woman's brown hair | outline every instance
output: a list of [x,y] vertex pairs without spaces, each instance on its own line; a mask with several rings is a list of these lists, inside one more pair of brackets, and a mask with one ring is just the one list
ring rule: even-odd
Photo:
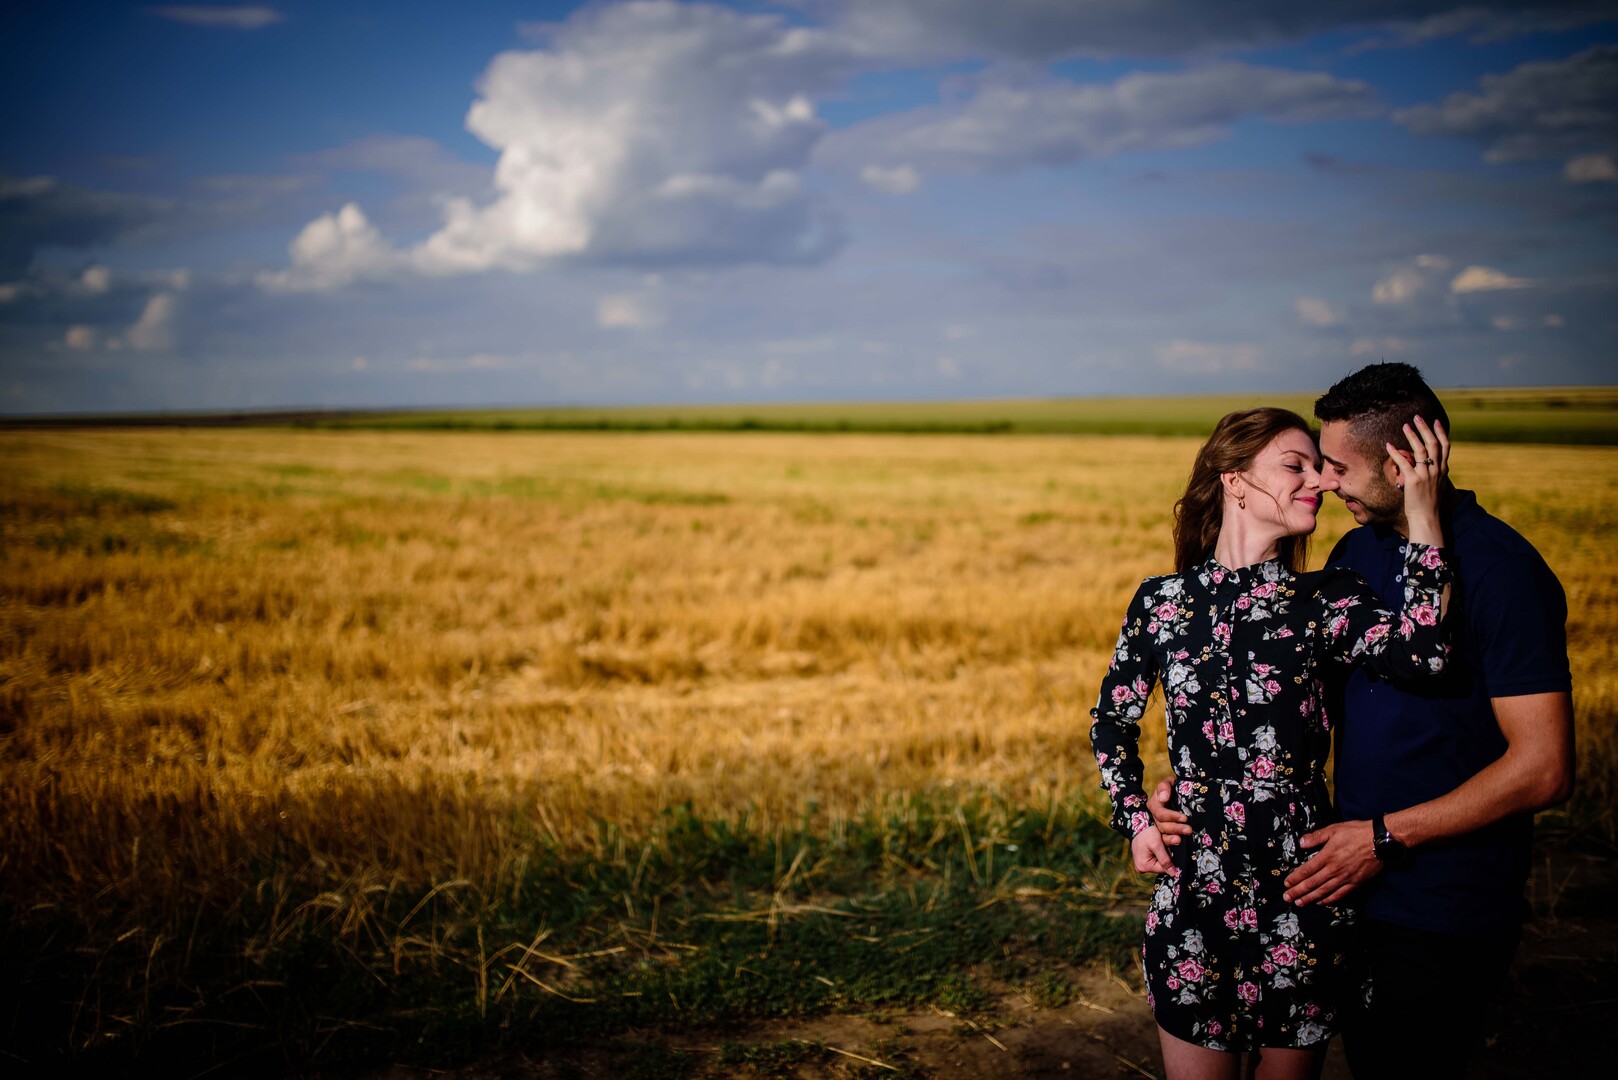
[[[1174,527],[1175,565],[1177,572],[1189,571],[1202,563],[1212,551],[1222,526],[1224,497],[1222,473],[1245,471],[1252,466],[1258,454],[1277,436],[1292,429],[1314,436],[1305,418],[1286,409],[1266,407],[1228,413],[1222,418],[1197,454],[1184,495],[1176,502]],[[1308,535],[1283,536],[1278,543],[1278,557],[1290,570],[1304,571],[1307,561]]]

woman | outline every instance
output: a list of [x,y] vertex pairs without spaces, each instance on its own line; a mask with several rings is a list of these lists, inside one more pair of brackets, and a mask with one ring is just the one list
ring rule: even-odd
[[[1443,428],[1405,427],[1414,460],[1387,446],[1400,475],[1409,525],[1403,613],[1388,613],[1361,577],[1345,571],[1304,572],[1308,536],[1314,531],[1321,498],[1318,452],[1306,420],[1286,410],[1264,408],[1224,416],[1199,452],[1175,521],[1176,574],[1146,579],[1132,600],[1095,710],[1091,735],[1115,828],[1129,837],[1136,869],[1160,874],[1146,918],[1143,966],[1169,1077],[1236,1077],[1242,1051],[1261,1050],[1257,1077],[1308,1077],[1316,1072],[1335,1025],[1342,957],[1337,945],[1339,913],[1320,905],[1298,908],[1283,899],[1285,875],[1303,860],[1298,838],[1327,821],[1330,804],[1323,777],[1331,742],[1323,685],[1332,667],[1356,663],[1399,677],[1442,671],[1447,654],[1439,627],[1449,569],[1443,558],[1438,501],[1449,449]],[[1138,747],[1139,723],[1155,680],[1162,681],[1178,808],[1189,817],[1193,832],[1171,858],[1147,810]]]

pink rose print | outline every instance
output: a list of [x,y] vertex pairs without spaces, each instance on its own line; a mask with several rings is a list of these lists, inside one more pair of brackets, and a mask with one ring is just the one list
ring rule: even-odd
[[1264,682],[1264,687],[1267,692],[1272,695],[1279,694],[1282,688],[1280,684],[1277,680],[1271,679]]
[[1211,742],[1216,741],[1216,737],[1213,722],[1210,720],[1202,722],[1201,731],[1205,738]]
[[1156,634],[1160,628],[1160,624],[1154,619],[1147,624],[1147,631],[1152,634]]
[[1176,789],[1179,795],[1183,797],[1190,797],[1193,793],[1193,786],[1190,780],[1181,780]]
[[1193,983],[1197,982],[1203,977],[1204,969],[1194,958],[1187,958],[1177,965],[1176,970],[1181,978],[1187,982]]
[[1234,730],[1232,722],[1228,721],[1224,721],[1219,724],[1219,731],[1220,739],[1227,742],[1234,742]]
[[1259,779],[1266,779],[1273,775],[1275,770],[1273,762],[1265,756],[1261,755],[1254,760],[1252,767],[1252,774]]
[[1438,549],[1434,548],[1429,548],[1422,553],[1419,560],[1421,565],[1425,568],[1430,569],[1436,569],[1442,564],[1442,558]]
[[1174,976],[1169,976],[1166,981],[1166,984],[1169,989],[1174,990],[1179,989],[1180,985],[1180,980]]
[[1292,966],[1298,960],[1298,953],[1295,947],[1288,943],[1283,942],[1272,949],[1270,954],[1275,963],[1284,966]]
[[1327,625],[1327,631],[1330,636],[1335,638],[1341,635],[1348,626],[1348,620],[1346,616],[1339,615],[1331,619]]
[[1145,918],[1146,933],[1153,933],[1159,924],[1160,919],[1159,914],[1155,911],[1149,911]]
[[1251,908],[1243,908],[1240,913],[1240,921],[1242,926],[1247,929],[1256,929],[1258,925],[1258,920],[1256,910]]
[[1237,992],[1240,999],[1247,1004],[1252,1004],[1256,1002],[1258,998],[1258,988],[1252,981],[1244,981],[1238,985]]
[[1245,595],[1238,598],[1235,603],[1235,607],[1240,610],[1246,610],[1250,608],[1252,603],[1251,598]]
[[1388,624],[1384,623],[1379,623],[1367,629],[1363,637],[1363,641],[1368,645],[1379,641],[1388,635],[1390,628]]
[[1239,918],[1238,912],[1235,908],[1224,911],[1223,918],[1224,923],[1228,929],[1236,929],[1238,924]]
[[1220,883],[1216,880],[1210,880],[1205,887],[1205,892],[1212,894],[1218,894],[1222,891]]
[[1114,704],[1120,704],[1127,701],[1132,700],[1135,696],[1134,692],[1127,686],[1121,685],[1113,687],[1112,698]]
[[1212,575],[1212,580],[1216,583],[1222,583],[1226,574],[1221,570],[1215,570]]
[[1142,831],[1151,824],[1151,818],[1149,813],[1142,811],[1137,811],[1131,815],[1130,822],[1131,833],[1137,834]]
[[1098,765],[1102,767],[1106,765],[1110,755],[1103,751],[1097,754]]
[[1284,638],[1289,638],[1294,635],[1290,627],[1282,627],[1274,633],[1274,637],[1279,639]]
[[1277,591],[1278,587],[1276,583],[1272,582],[1267,582],[1252,591],[1251,595],[1255,598],[1264,599],[1274,595]]
[[1175,701],[1175,705],[1180,708],[1185,708],[1189,707],[1189,698],[1182,692],[1176,694]]
[[1188,658],[1190,654],[1187,650],[1181,649],[1173,655],[1173,659],[1177,661],[1182,661]]
[[1222,1031],[1222,1024],[1216,1020],[1210,1022],[1208,1028],[1209,1035],[1218,1036]]
[[1431,626],[1436,625],[1438,618],[1438,611],[1431,604],[1421,604],[1414,609],[1413,614],[1416,622],[1424,626]]
[[1143,698],[1149,697],[1150,689],[1149,685],[1144,678],[1137,677],[1133,683],[1132,686],[1137,696]]
[[1226,806],[1226,813],[1228,817],[1239,825],[1245,825],[1245,807],[1243,803],[1237,802],[1232,802]]
[[1305,1010],[1305,1015],[1310,1018],[1314,1018],[1318,1017],[1321,1011],[1320,1006],[1315,1003],[1310,1003]]
[[1216,639],[1223,645],[1228,646],[1231,638],[1231,628],[1229,624],[1221,622],[1215,625],[1213,629],[1213,633]]
[[1177,608],[1172,602],[1163,602],[1155,611],[1156,616],[1161,620],[1170,620],[1174,618],[1177,613]]
[[1272,670],[1272,666],[1268,664],[1255,664],[1252,669],[1255,676],[1262,679],[1268,676]]
[[1399,625],[1399,637],[1408,639],[1414,635],[1414,626],[1411,620],[1408,616],[1401,614]]

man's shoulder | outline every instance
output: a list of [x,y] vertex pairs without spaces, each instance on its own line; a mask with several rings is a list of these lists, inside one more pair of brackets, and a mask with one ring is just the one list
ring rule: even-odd
[[1453,542],[1460,576],[1473,582],[1498,577],[1556,581],[1555,575],[1536,547],[1514,527],[1491,514],[1477,503],[1471,492],[1460,492],[1466,499],[1456,516]]

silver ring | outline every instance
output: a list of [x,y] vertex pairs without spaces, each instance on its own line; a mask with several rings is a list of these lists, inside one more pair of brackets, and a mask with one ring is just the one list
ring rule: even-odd
[[1422,463],[1429,466],[1434,464],[1434,459],[1425,459]]

